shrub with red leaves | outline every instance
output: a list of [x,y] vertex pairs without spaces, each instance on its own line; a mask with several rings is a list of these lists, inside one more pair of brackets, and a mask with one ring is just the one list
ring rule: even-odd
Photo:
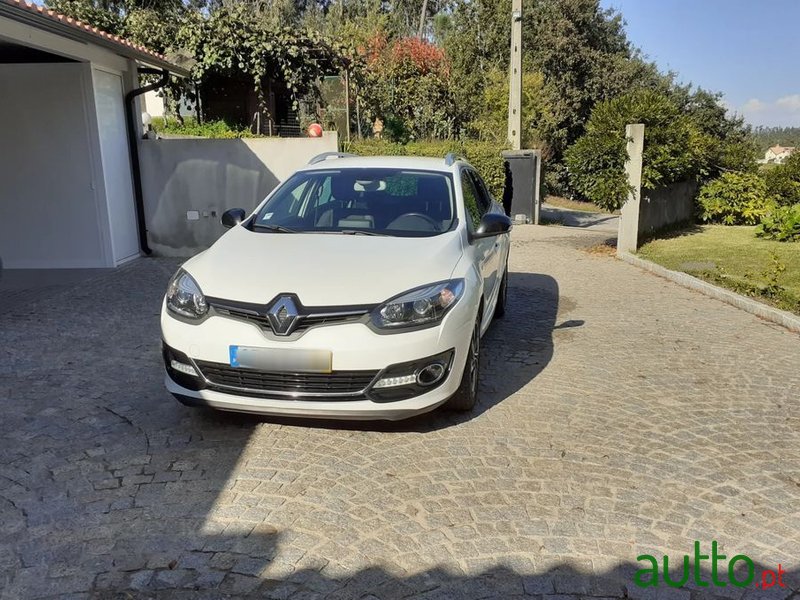
[[366,60],[367,70],[363,94],[371,114],[385,121],[388,135],[397,140],[445,138],[452,137],[455,127],[455,108],[450,87],[450,63],[443,49],[419,38],[402,38],[390,41],[384,33],[377,33],[369,41],[362,53]]

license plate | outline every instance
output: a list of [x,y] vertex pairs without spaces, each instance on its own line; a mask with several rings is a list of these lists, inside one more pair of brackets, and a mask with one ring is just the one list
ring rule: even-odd
[[230,365],[234,367],[254,369],[268,371],[326,373],[332,372],[332,351],[326,350],[262,348],[230,345],[229,349],[230,355]]

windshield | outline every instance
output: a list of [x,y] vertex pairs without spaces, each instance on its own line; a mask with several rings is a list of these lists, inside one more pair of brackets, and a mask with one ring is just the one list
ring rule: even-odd
[[341,233],[414,237],[436,235],[451,228],[455,218],[452,177],[445,173],[399,169],[347,168],[347,169],[301,172],[291,176],[256,214],[250,225],[255,231]]

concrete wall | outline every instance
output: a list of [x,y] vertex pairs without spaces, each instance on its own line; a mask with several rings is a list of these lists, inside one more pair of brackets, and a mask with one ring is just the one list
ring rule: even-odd
[[680,182],[652,190],[641,189],[642,162],[646,127],[642,124],[630,124],[626,126],[627,150],[627,160],[625,166],[626,177],[631,188],[628,198],[621,210],[617,242],[617,255],[637,252],[641,238],[667,226],[691,220],[694,216],[694,198],[697,191],[697,183],[693,181]]
[[687,181],[673,184],[653,190],[642,190],[639,214],[639,236],[647,235],[670,225],[691,220],[694,216],[694,200],[697,190],[697,183],[693,181]]
[[250,212],[279,183],[317,154],[338,149],[336,133],[329,133],[321,138],[186,139],[141,140],[140,145],[141,170],[149,241],[154,253],[165,256],[190,256],[208,247],[225,231],[219,222],[220,215],[229,208],[240,207]]
[[0,252],[5,268],[72,268],[109,266],[107,216],[96,189],[103,186],[102,173],[98,170],[99,157],[91,136],[93,115],[89,115],[87,98],[91,93],[90,65],[75,63],[38,64],[0,64],[0,218]]

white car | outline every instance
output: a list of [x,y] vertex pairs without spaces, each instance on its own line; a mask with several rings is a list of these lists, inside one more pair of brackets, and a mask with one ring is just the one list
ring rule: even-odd
[[272,192],[249,217],[243,209],[226,210],[221,220],[230,229],[212,247],[187,261],[171,279],[163,304],[161,321],[167,389],[184,404],[260,414],[353,419],[402,419],[442,406],[467,411],[475,405],[479,375],[480,340],[493,318],[505,312],[511,222],[472,166],[460,158],[362,157],[327,153],[315,158]]

